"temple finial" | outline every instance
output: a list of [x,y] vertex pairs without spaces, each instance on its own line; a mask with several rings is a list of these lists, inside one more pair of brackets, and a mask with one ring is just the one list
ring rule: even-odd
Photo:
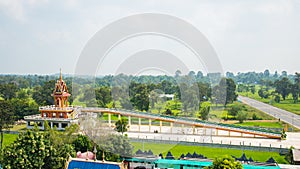
[[60,67],[60,81],[62,81],[62,72]]

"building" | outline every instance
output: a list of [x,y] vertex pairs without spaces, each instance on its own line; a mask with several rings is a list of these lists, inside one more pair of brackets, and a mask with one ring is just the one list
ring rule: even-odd
[[24,119],[26,122],[28,130],[29,129],[33,128],[35,124],[42,130],[44,129],[44,124],[46,120],[51,128],[55,127],[59,130],[63,130],[67,127],[71,125],[73,123],[78,123],[78,115],[80,111],[80,107],[69,106],[68,99],[70,95],[66,84],[62,78],[62,74],[60,71],[60,76],[55,85],[55,87],[51,96],[53,96],[54,101],[54,105],[43,106],[39,107],[40,114],[28,116],[25,116]]

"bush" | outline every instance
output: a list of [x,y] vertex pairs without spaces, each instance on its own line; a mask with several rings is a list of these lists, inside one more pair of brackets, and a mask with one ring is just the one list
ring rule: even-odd
[[243,169],[243,167],[241,163],[237,161],[235,161],[232,157],[226,156],[224,157],[214,159],[212,166],[205,167],[205,169]]
[[247,113],[243,112],[239,112],[237,115],[237,119],[239,120],[239,123],[243,123],[244,119],[245,121],[247,117]]

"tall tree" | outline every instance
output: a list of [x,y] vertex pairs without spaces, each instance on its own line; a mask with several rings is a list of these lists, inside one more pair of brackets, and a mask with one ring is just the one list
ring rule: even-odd
[[112,100],[111,90],[110,87],[104,86],[100,87],[100,88],[95,90],[96,99],[99,106],[102,107],[107,107],[107,104],[111,102]]
[[11,127],[13,125],[14,121],[14,114],[13,107],[9,101],[4,100],[0,100],[0,132],[1,136],[0,141],[0,150],[2,149],[3,137],[3,129],[7,129]]
[[219,83],[219,84],[214,87],[212,93],[213,93],[214,101],[219,104],[223,104],[225,106],[229,103],[231,103],[236,100],[237,96],[236,91],[236,87],[235,83],[232,79],[228,78],[222,78]]
[[16,97],[16,94],[18,90],[17,86],[13,83],[9,83],[7,84],[0,84],[0,96],[4,98],[5,100],[9,100]]
[[281,94],[281,95],[284,101],[289,94],[290,92],[291,83],[290,80],[286,77],[284,77],[280,80],[275,81],[274,85],[275,87],[275,91],[280,94]]
[[34,91],[32,97],[36,102],[37,104],[41,106],[46,105],[50,105],[54,104],[54,101],[52,96],[51,95],[53,92],[55,85],[55,80],[50,80],[52,81],[45,82],[42,86],[38,86],[34,88]]
[[139,84],[135,83],[137,84],[133,84],[132,88],[132,92],[131,101],[136,108],[141,111],[148,111],[149,107],[149,92],[146,84]]

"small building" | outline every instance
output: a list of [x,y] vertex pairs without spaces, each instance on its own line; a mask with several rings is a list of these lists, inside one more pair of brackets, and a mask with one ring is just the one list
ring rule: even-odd
[[54,105],[43,106],[39,107],[39,110],[40,114],[28,116],[25,116],[24,119],[26,122],[28,130],[29,129],[33,128],[35,124],[42,130],[44,129],[44,123],[46,120],[51,128],[55,127],[59,130],[63,130],[68,126],[69,126],[73,123],[78,123],[78,115],[80,111],[80,107],[69,106],[68,103],[68,98],[70,95],[66,84],[62,78],[62,74],[60,71],[60,77],[57,81],[55,85],[55,87],[51,96],[53,96],[54,101]]

